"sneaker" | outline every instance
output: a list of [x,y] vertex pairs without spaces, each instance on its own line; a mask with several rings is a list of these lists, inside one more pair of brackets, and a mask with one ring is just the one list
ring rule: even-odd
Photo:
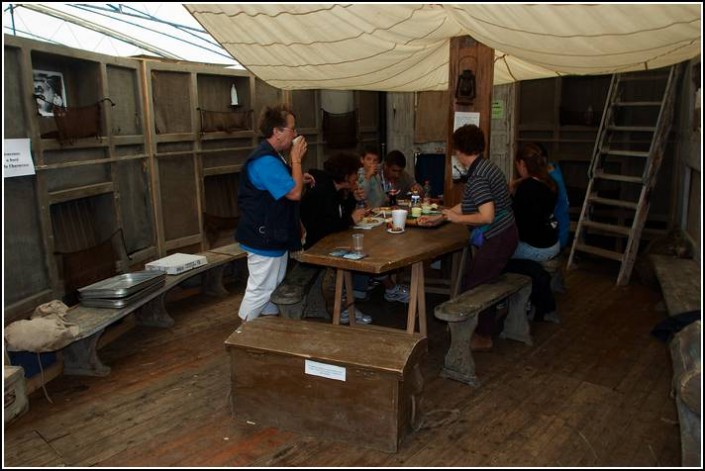
[[[371,316],[364,314],[355,307],[355,317],[357,323],[366,324],[371,324],[372,320]],[[341,312],[340,320],[341,324],[349,324],[349,317],[348,310],[346,309]]]
[[384,299],[390,302],[395,301],[405,303],[409,303],[409,288],[405,286],[401,285],[397,285],[393,288],[385,290]]

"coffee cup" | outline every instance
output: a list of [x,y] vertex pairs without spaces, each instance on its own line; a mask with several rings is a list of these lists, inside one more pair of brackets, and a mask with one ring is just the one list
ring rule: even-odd
[[299,141],[303,139],[303,135],[299,135],[292,140],[292,145],[294,145],[298,144]]
[[406,219],[408,214],[407,210],[396,209],[392,211],[392,231],[402,231],[405,229]]

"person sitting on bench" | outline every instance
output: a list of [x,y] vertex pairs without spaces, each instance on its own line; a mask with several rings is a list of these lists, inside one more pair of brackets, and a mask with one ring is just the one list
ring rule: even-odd
[[516,220],[520,239],[507,271],[528,275],[532,278],[532,288],[531,301],[535,309],[534,319],[543,320],[545,314],[553,314],[557,308],[550,284],[550,275],[540,264],[552,259],[560,253],[561,247],[559,237],[558,222],[554,215],[558,197],[558,186],[549,173],[548,161],[543,151],[537,144],[527,143],[520,148],[515,157],[515,164],[520,177],[511,182],[510,189],[513,196],[512,206]]
[[[465,270],[463,281],[463,291],[494,280],[500,275],[517,246],[518,240],[518,233],[512,209],[507,180],[501,170],[492,162],[482,157],[485,146],[484,134],[477,125],[465,125],[454,131],[452,141],[453,151],[457,159],[467,170],[468,179],[464,190],[462,202],[452,208],[443,210],[444,216],[451,222],[469,226],[471,243],[476,249]],[[494,307],[480,313],[477,327],[471,340],[471,349],[476,350],[489,350],[492,346],[492,336],[497,329],[495,316],[496,312]]]

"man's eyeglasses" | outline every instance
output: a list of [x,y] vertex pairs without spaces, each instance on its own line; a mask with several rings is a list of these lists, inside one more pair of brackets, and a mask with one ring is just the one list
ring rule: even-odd
[[292,131],[292,134],[297,135],[297,131],[296,128],[285,127],[281,127],[283,128],[279,128],[283,131],[284,130],[288,130]]

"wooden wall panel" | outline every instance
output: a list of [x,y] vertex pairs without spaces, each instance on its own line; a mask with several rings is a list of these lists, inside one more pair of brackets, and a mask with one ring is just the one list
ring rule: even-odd
[[[44,162],[47,164],[58,164],[72,162],[76,162],[98,160],[106,159],[108,150],[107,147],[101,148],[89,148],[79,149],[68,147],[67,148],[54,150],[45,150],[43,154],[44,156]],[[94,143],[98,144],[97,139]]]
[[[226,112],[235,110],[242,111],[250,110],[252,102],[249,87],[249,77],[219,76],[220,75],[197,74],[198,106],[205,110]],[[234,83],[236,87],[240,107],[235,108],[231,106],[231,88]]]
[[448,109],[449,105],[449,95],[447,91],[429,91],[417,93],[417,105],[415,115],[415,132],[414,143],[437,142],[445,142],[448,135],[448,121],[438,117],[444,115],[443,111]]
[[198,194],[196,186],[195,166],[192,158],[163,158],[159,160],[159,176],[165,241],[168,241],[200,233],[198,209]]
[[148,173],[145,160],[139,160],[120,162],[116,165],[116,175],[120,190],[119,208],[124,217],[122,219],[123,231],[128,254],[153,246],[154,240],[153,215]]
[[[455,111],[466,112],[480,112],[480,127],[485,135],[486,145],[486,155],[490,148],[491,112],[491,105],[493,82],[494,50],[476,41],[469,36],[451,38],[450,47],[449,80],[449,87],[450,99],[452,106],[449,107],[447,118],[449,124],[448,135],[448,144],[446,159],[446,171],[444,195],[446,205],[452,206],[461,201],[464,184],[452,182],[452,171],[451,158],[453,150],[451,146],[453,129],[454,115]],[[476,80],[476,96],[471,105],[457,103],[455,99],[455,91],[459,76],[467,68],[474,73]]]
[[154,107],[154,116],[157,134],[178,133],[192,132],[191,117],[191,104],[189,98],[190,74],[185,73],[162,71],[152,71],[152,92]]
[[240,181],[239,174],[233,173],[204,177],[205,205],[204,212],[214,216],[225,217],[235,217],[239,216],[239,212],[237,208],[237,198],[239,191]]
[[50,210],[51,212],[55,250],[59,252],[74,252],[92,247],[106,240],[118,229],[116,225],[112,193],[82,198],[51,205]]
[[[22,105],[22,99],[25,92],[21,84],[20,59],[20,50],[9,48],[5,48],[4,63],[4,82],[3,86],[4,118],[4,139],[28,137],[24,108]],[[30,90],[26,92],[30,94],[34,91]]]
[[40,292],[51,288],[45,260],[46,256],[43,245],[36,195],[35,178],[29,176],[4,179],[3,213],[4,221],[4,308]]
[[379,123],[379,92],[365,91],[357,91],[359,103],[358,114],[360,126],[361,129],[366,128],[377,128]]
[[79,166],[66,169],[52,169],[44,171],[47,181],[47,190],[53,192],[102,183],[112,182],[111,168],[109,164],[97,165]]
[[317,102],[317,90],[295,90],[291,92],[292,98],[292,105],[294,112],[296,115],[296,125],[298,129],[309,128],[317,128],[317,122],[318,109]]
[[204,154],[202,158],[204,171],[208,172],[211,169],[215,169],[221,167],[235,166],[239,169],[246,161],[251,151],[250,149],[244,149],[240,150],[233,150]]
[[271,86],[259,79],[255,79],[255,97],[254,112],[255,134],[259,137],[258,120],[259,116],[262,110],[265,106],[272,106],[283,102],[283,91]]
[[112,117],[112,133],[115,135],[137,135],[142,134],[142,118],[141,113],[138,76],[136,70],[122,67],[111,66],[107,66],[108,86],[108,97],[112,99],[116,106],[112,107],[108,104],[105,105]]

